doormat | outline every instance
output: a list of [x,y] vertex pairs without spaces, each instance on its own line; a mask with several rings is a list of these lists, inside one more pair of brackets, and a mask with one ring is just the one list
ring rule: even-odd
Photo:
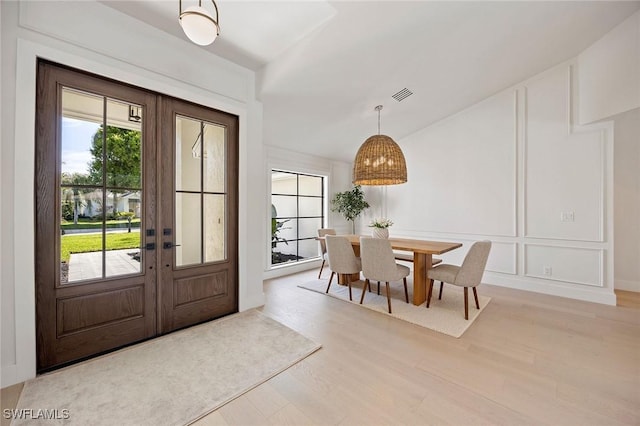
[[[280,373],[319,349],[320,345],[256,310],[252,309],[160,337],[116,352],[37,377],[26,383],[17,406],[18,412],[29,418],[14,419],[11,425],[50,424],[89,425],[185,425],[195,421]],[[42,422],[46,415],[58,420]]]

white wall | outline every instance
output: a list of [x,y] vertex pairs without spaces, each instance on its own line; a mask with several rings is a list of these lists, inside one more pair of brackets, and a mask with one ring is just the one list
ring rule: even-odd
[[614,305],[613,280],[612,196],[613,172],[612,150],[613,136],[612,125],[573,126],[575,98],[575,61],[569,61],[519,84],[440,122],[398,141],[407,159],[408,184],[387,187],[387,216],[395,221],[390,235],[462,242],[464,248],[442,256],[446,262],[460,263],[473,241],[483,239],[494,241],[483,282]]
[[581,123],[589,123],[609,118],[613,120],[615,144],[614,153],[614,206],[615,241],[614,254],[615,288],[640,292],[640,172],[640,90],[640,10],[620,24],[591,46],[586,49],[578,56],[579,104],[579,118]]
[[615,128],[614,167],[615,237],[615,289],[626,290],[640,292],[640,107],[614,117]]
[[579,70],[579,118],[581,124],[591,123],[636,108],[640,107],[640,40],[640,10],[620,24],[595,43],[580,54],[578,58]]
[[1,364],[2,370],[1,387],[35,377],[35,333],[33,177],[36,58],[40,57],[238,115],[240,120],[239,277],[239,308],[244,310],[264,303],[261,264],[249,260],[262,258],[264,250],[262,211],[265,198],[261,132],[262,128],[262,105],[254,99],[255,73],[212,55],[185,40],[180,40],[96,2],[21,2],[0,2],[2,55],[1,145],[2,197],[0,232],[2,236],[0,253],[2,309]]
[[[335,193],[351,189],[351,166],[347,163],[297,152],[272,146],[265,145],[266,156],[263,167],[264,175],[269,177],[272,169],[313,174],[327,177],[327,209],[326,213],[327,221],[327,227],[335,228],[337,233],[342,234],[352,233],[350,224],[339,214],[330,211],[329,201]],[[302,262],[298,264],[286,265],[272,269],[268,268],[270,264],[271,248],[267,243],[263,250],[264,278],[272,278],[319,267],[321,261]],[[270,197],[266,196],[264,211],[264,224],[270,223],[271,215],[271,204]],[[265,194],[271,194],[271,179],[265,179]],[[265,226],[265,241],[271,241],[270,226]]]

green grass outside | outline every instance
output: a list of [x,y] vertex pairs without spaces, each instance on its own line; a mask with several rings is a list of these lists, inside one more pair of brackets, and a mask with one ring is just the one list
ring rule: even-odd
[[[61,235],[61,261],[68,262],[72,253],[81,253],[102,251],[102,234],[74,234],[70,235]],[[106,249],[108,250],[140,248],[140,232],[133,231],[130,233],[110,233],[106,234]]]
[[[94,229],[98,230],[102,229],[102,221],[92,221],[85,219],[79,219],[78,224],[74,224],[73,221],[63,221],[61,225],[61,230],[72,229]],[[106,228],[128,228],[127,220],[106,220]],[[131,224],[132,228],[140,228],[140,220],[138,217],[137,219],[133,219]]]

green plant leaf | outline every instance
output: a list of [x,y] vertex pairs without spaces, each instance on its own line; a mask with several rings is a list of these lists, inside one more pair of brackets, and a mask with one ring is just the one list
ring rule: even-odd
[[366,208],[370,207],[364,197],[364,193],[359,185],[355,185],[352,190],[336,193],[331,201],[331,210],[340,213],[349,221],[354,221]]

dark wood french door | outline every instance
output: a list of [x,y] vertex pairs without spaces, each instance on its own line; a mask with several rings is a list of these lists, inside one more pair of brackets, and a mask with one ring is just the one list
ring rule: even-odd
[[163,332],[175,330],[225,314],[237,311],[238,273],[237,257],[238,211],[238,117],[172,98],[164,98],[160,101],[162,122],[161,130],[160,185],[159,203],[161,228],[160,275],[159,283],[161,293],[159,326]]
[[237,311],[238,276],[237,265],[238,118],[234,116],[40,60],[38,67],[36,126],[36,286],[37,370],[42,371]]

